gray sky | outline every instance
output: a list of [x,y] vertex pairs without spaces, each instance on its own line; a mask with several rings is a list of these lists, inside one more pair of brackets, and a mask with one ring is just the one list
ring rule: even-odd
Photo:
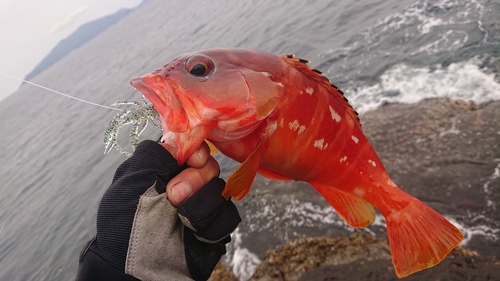
[[[60,40],[68,36],[84,23],[113,13],[122,8],[130,8],[139,5],[142,0],[51,0],[0,0],[0,72],[22,78],[32,70],[50,51]],[[22,82],[0,75],[0,101],[16,90]]]

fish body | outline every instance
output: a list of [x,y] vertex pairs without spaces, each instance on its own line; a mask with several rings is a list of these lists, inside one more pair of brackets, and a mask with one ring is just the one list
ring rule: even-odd
[[247,194],[257,172],[270,179],[304,181],[310,183],[336,210],[349,225],[359,228],[368,226],[375,218],[374,205],[386,218],[389,241],[397,277],[402,277],[437,264],[455,247],[463,240],[463,234],[439,214],[417,199],[406,193],[393,183],[373,148],[363,133],[357,114],[344,97],[342,92],[318,71],[307,66],[307,61],[290,56],[280,56],[263,52],[241,49],[214,49],[180,56],[156,71],[135,79],[130,82],[147,97],[160,114],[164,133],[163,140],[179,148],[176,157],[181,165],[206,138],[222,153],[242,164],[229,178],[223,196],[241,199]]

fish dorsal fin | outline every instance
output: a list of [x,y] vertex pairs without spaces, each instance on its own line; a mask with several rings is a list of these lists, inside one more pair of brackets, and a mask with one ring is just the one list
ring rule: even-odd
[[224,190],[222,194],[227,200],[230,196],[237,200],[240,200],[245,197],[248,193],[258,171],[261,159],[263,155],[269,146],[269,142],[267,138],[261,138],[259,142],[254,150],[249,156],[236,170],[228,179]]
[[282,58],[296,69],[328,90],[332,95],[336,99],[345,107],[347,112],[358,125],[361,129],[361,124],[358,115],[359,115],[355,110],[349,103],[343,92],[337,87],[326,77],[322,73],[322,72],[307,65],[310,61],[298,58],[293,55],[283,55]]

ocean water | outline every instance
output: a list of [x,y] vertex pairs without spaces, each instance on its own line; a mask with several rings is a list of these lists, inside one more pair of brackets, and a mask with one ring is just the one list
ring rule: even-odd
[[[443,0],[325,1],[201,1],[193,2],[152,0],[139,9],[36,77],[32,81],[76,97],[107,105],[119,100],[139,100],[139,94],[127,83],[131,79],[156,69],[181,53],[215,47],[243,47],[288,54],[307,59],[344,91],[354,107],[362,114],[389,102],[412,103],[428,97],[451,97],[482,102],[500,99],[500,31],[500,3],[496,1]],[[19,91],[0,103],[0,280],[72,280],[76,272],[80,248],[95,234],[95,218],[99,200],[111,181],[115,168],[127,158],[115,151],[103,156],[103,133],[107,123],[116,112],[80,103],[25,84]],[[294,237],[306,235],[345,235],[355,231],[343,224],[336,214],[313,189],[302,183],[273,182],[258,178],[250,196],[238,203],[244,220],[235,233],[224,261],[243,281],[250,276],[267,249]],[[486,250],[488,245],[497,244],[500,237],[499,223],[494,217],[486,215],[459,220],[454,214],[444,214],[466,234],[465,246],[472,239],[480,239]],[[363,232],[378,235],[383,232],[385,221],[378,216],[376,222]],[[300,187],[298,192],[275,200],[273,190],[286,190],[290,184]],[[235,163],[218,155],[224,178],[236,167]],[[149,130],[145,137],[158,138],[159,131]],[[492,181],[500,175],[497,168],[490,177]],[[499,202],[490,202],[493,209]],[[126,143],[126,137],[122,136],[121,143]],[[484,188],[487,193],[489,181]]]

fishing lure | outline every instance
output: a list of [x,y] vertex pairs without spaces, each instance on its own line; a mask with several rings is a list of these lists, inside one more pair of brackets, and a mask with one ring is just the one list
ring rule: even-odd
[[156,128],[161,129],[161,126],[154,121],[159,121],[159,114],[154,108],[152,104],[146,102],[145,96],[142,96],[143,105],[136,101],[118,101],[112,105],[114,106],[123,105],[134,105],[137,107],[123,109],[114,116],[107,125],[104,136],[105,154],[109,153],[114,146],[120,153],[130,157],[133,153],[126,151],[119,145],[117,140],[120,129],[127,125],[133,124],[129,134],[129,140],[132,146],[133,150],[135,150],[139,142],[139,136],[144,132],[150,121]]
[[[46,90],[65,97],[95,106],[108,109],[120,111],[108,124],[105,131],[104,141],[105,149],[104,155],[105,154],[109,153],[114,146],[120,153],[131,157],[131,153],[126,151],[119,146],[117,140],[120,129],[127,125],[131,124],[133,125],[130,132],[129,137],[130,142],[134,150],[137,146],[139,141],[139,137],[147,127],[150,120],[156,128],[161,129],[161,126],[154,121],[159,121],[159,113],[153,108],[152,104],[148,103],[145,97],[142,95],[142,105],[136,101],[118,101],[110,106],[103,105],[71,96],[29,81],[7,74],[0,72],[0,75],[4,76],[32,85]],[[120,105],[135,105],[135,108],[119,109],[113,106],[118,106]]]

